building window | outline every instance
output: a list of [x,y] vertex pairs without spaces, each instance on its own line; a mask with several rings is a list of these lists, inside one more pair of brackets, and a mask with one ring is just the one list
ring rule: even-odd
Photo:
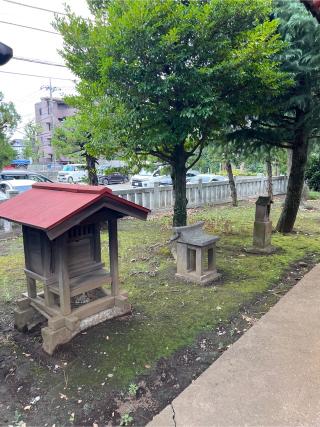
[[51,131],[51,123],[49,122],[47,122],[47,125],[48,131]]
[[42,114],[42,110],[43,109],[39,108],[39,113],[40,117]]

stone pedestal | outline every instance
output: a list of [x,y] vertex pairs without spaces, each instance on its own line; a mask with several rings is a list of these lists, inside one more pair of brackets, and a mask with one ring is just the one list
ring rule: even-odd
[[43,311],[44,316],[39,315],[39,309],[41,312],[41,301],[43,294],[39,293],[37,297],[39,300],[37,310],[32,306],[35,300],[27,297],[18,300],[16,309],[14,314],[15,320],[15,327],[20,331],[25,331],[39,323],[48,320],[48,324],[41,329],[44,351],[51,355],[55,350],[57,346],[68,342],[76,335],[82,331],[98,324],[104,321],[127,314],[131,313],[131,306],[128,302],[127,294],[123,293],[117,296],[108,296],[84,305],[72,311],[70,315],[64,316],[57,310],[53,309],[51,315]]

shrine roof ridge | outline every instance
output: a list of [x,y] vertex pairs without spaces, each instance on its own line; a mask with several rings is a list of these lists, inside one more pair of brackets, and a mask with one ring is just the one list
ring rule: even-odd
[[32,188],[10,199],[3,202],[0,206],[0,217],[20,224],[41,229],[54,235],[52,230],[64,223],[70,228],[79,220],[79,215],[84,219],[101,209],[106,208],[117,213],[121,217],[126,216],[130,216],[145,220],[150,210],[114,194],[111,189],[101,186],[78,185],[68,184],[44,183],[35,183]]
[[58,191],[62,191],[76,193],[97,194],[99,195],[107,193],[112,193],[112,190],[106,187],[102,186],[83,185],[79,184],[74,184],[48,183],[34,183],[32,186],[33,189],[41,189]]

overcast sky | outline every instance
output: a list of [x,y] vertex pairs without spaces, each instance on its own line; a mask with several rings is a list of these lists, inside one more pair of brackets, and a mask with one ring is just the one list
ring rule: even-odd
[[[12,47],[15,56],[19,57],[37,59],[63,64],[63,60],[56,51],[62,48],[62,36],[10,25],[0,22],[0,41]],[[25,123],[30,120],[34,119],[34,105],[41,97],[49,95],[48,91],[40,87],[49,85],[49,79],[7,74],[0,72],[0,90],[4,95],[6,101],[12,101],[22,118],[22,122],[14,136],[17,138],[22,136],[21,132]],[[60,88],[63,94],[72,93],[74,86],[72,73],[66,68],[50,66],[12,59],[5,65],[0,67],[0,71],[6,71],[39,75],[52,77],[52,85]],[[53,13],[47,12],[0,0],[0,21],[4,21],[52,31],[56,31],[50,25],[54,18]],[[64,11],[64,4],[67,3],[77,14],[85,17],[90,16],[86,0],[15,0],[16,2],[62,12]],[[57,97],[62,97],[58,91],[53,94]],[[71,80],[57,80],[58,77]]]

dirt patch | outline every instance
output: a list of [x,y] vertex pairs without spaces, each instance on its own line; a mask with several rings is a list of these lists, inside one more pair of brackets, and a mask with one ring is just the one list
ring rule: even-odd
[[[287,269],[280,280],[272,286],[263,294],[255,297],[250,304],[240,308],[228,322],[222,322],[213,330],[201,333],[194,344],[176,351],[172,356],[158,360],[157,365],[146,374],[138,376],[128,390],[116,390],[106,385],[95,392],[84,387],[70,388],[63,367],[69,365],[81,354],[89,369],[90,358],[87,354],[86,341],[80,336],[67,345],[63,346],[51,357],[42,352],[40,327],[27,334],[19,333],[13,329],[13,304],[5,304],[1,305],[2,313],[0,324],[0,406],[1,422],[15,424],[22,420],[29,425],[76,425],[91,426],[95,421],[99,425],[119,425],[120,422],[137,425],[145,425],[180,393],[244,333],[318,262],[316,255],[309,255]],[[43,374],[44,370],[53,373],[49,376]],[[119,321],[126,322],[125,318]]]

